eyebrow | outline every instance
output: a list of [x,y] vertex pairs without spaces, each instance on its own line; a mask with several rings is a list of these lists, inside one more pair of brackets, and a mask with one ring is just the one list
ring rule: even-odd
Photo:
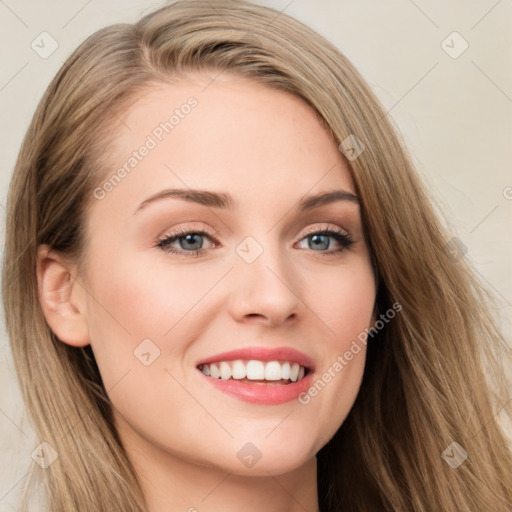
[[[236,209],[237,205],[232,196],[226,193],[192,189],[166,189],[151,196],[142,202],[135,211],[134,214],[145,208],[150,204],[158,200],[169,198],[175,198],[203,205],[209,207],[228,209],[232,210]],[[295,209],[301,211],[308,210],[338,201],[348,201],[359,204],[359,198],[350,192],[342,190],[334,190],[329,192],[303,197],[297,204]]]

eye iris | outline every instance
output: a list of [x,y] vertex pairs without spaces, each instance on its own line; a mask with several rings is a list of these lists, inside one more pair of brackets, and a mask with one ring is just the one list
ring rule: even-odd
[[[316,249],[314,248],[326,249],[329,247],[329,236],[325,235],[316,234],[311,236],[311,241],[313,245],[313,247],[309,247],[314,249]],[[325,240],[321,240],[322,237]]]
[[[192,234],[188,234],[182,237],[180,237],[179,242],[181,248],[184,249],[189,249],[196,250],[201,248],[202,246],[202,242],[201,235],[199,235],[194,233]],[[191,247],[189,246],[184,246],[183,241],[185,239],[185,243],[194,245],[194,238],[196,238],[197,236],[196,244],[198,244],[198,246]]]

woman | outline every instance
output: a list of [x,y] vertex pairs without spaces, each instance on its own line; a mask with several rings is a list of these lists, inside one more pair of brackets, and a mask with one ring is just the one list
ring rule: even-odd
[[502,341],[485,306],[485,294],[448,241],[406,153],[377,100],[352,65],[335,47],[300,23],[272,9],[249,3],[186,1],[172,3],[132,25],[109,26],[93,35],[66,61],[41,101],[20,151],[9,194],[3,285],[6,320],[22,391],[41,445],[35,456],[52,511],[275,510],[506,511],[512,506],[512,462],[494,410],[504,399],[503,380],[492,357]]

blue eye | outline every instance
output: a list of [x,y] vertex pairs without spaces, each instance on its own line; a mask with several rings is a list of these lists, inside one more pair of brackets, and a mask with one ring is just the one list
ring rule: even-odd
[[[353,241],[347,233],[333,229],[326,229],[319,231],[314,231],[309,233],[299,242],[308,241],[308,248],[316,252],[318,252],[324,255],[329,255],[338,254],[348,248],[353,244]],[[335,239],[336,243],[340,246],[338,249],[332,249],[327,251],[331,246],[331,239]]]
[[[188,230],[182,229],[167,236],[158,242],[157,246],[169,253],[178,254],[185,254],[188,256],[200,256],[204,250],[202,237],[212,238],[207,232],[199,230]],[[171,245],[178,240],[180,249],[177,249]]]
[[[190,256],[200,256],[207,250],[203,246],[203,241],[205,237],[213,241],[213,248],[217,245],[212,235],[203,230],[181,229],[168,235],[157,243],[156,246],[169,253]],[[332,256],[340,253],[349,248],[354,242],[348,234],[340,230],[334,229],[328,229],[318,230],[307,233],[298,244],[308,241],[308,247],[304,247],[325,256]],[[330,249],[332,238],[340,246],[336,249]],[[179,248],[174,245],[177,241]]]

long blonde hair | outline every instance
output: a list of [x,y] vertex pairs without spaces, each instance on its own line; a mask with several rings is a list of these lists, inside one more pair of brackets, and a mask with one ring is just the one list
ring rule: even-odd
[[[37,247],[44,243],[80,262],[86,246],[82,227],[96,187],[108,171],[107,149],[126,109],[142,89],[200,69],[233,72],[299,96],[313,108],[339,144],[353,134],[366,146],[359,158],[348,162],[362,206],[363,220],[379,280],[377,307],[381,313],[398,301],[403,310],[368,342],[367,362],[360,392],[351,412],[332,439],[318,453],[318,491],[321,510],[456,512],[461,510],[502,512],[512,509],[512,463],[504,435],[495,417],[497,407],[506,403],[503,374],[495,360],[495,353],[504,345],[490,312],[487,296],[462,258],[453,257],[447,233],[437,218],[400,138],[381,105],[350,61],[337,48],[303,24],[274,9],[245,2],[186,0],[174,2],[142,18],[138,23],[112,25],[93,34],[67,59],[42,98],[20,149],[8,195],[6,240],[2,282],[6,323],[23,396],[38,439],[49,443],[58,453],[58,460],[44,470],[33,464],[44,484],[51,512],[119,510],[137,512],[146,510],[140,485],[113,425],[110,404],[90,347],[74,348],[59,341],[47,325],[39,302],[36,269]],[[454,441],[464,448],[469,457],[455,470],[441,455]]]

